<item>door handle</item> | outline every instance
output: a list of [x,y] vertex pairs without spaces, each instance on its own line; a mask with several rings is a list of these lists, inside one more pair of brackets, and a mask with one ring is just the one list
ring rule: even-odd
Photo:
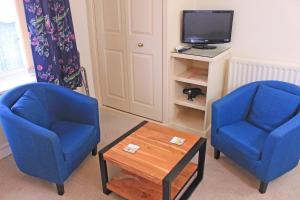
[[138,42],[138,47],[140,48],[144,47],[144,44],[140,42],[139,44]]

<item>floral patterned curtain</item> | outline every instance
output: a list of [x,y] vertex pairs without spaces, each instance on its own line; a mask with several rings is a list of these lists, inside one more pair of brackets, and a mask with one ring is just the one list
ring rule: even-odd
[[27,23],[31,41],[31,45],[34,59],[37,82],[50,82],[74,89],[78,87],[82,86],[82,77],[80,71],[80,65],[79,54],[77,49],[73,25],[70,7],[69,0],[23,0],[25,9]]

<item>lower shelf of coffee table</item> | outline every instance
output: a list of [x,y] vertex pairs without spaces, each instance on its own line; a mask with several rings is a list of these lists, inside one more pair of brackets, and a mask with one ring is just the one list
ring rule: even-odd
[[[109,181],[107,185],[108,189],[126,199],[131,200],[157,200],[162,199],[162,185],[157,184],[150,181],[144,178],[138,176],[128,171],[122,170],[119,175],[114,177]],[[177,177],[173,182],[171,192],[172,199],[174,199],[181,190],[195,173],[197,168],[197,165],[193,163],[189,163],[185,168]]]

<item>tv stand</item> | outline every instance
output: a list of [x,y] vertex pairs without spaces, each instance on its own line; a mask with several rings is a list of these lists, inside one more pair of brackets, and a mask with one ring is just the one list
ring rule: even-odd
[[205,44],[202,45],[198,44],[197,45],[193,45],[192,48],[199,49],[215,49],[218,47],[216,46],[212,46]]
[[[207,137],[211,126],[211,106],[213,102],[221,97],[223,93],[223,90],[227,64],[231,56],[231,50],[227,50],[222,53],[212,58],[208,57],[199,56],[176,53],[171,54],[172,59],[170,73],[169,77],[172,77],[170,83],[168,122],[168,125],[177,129],[201,135]],[[205,95],[198,96],[192,101],[188,101],[188,96],[183,93],[183,90],[188,88],[198,88],[202,90]]]

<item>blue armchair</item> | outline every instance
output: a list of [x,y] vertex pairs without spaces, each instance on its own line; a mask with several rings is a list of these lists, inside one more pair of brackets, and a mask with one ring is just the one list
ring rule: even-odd
[[300,87],[288,83],[276,81],[263,81],[248,84],[238,89],[216,102],[212,106],[212,132],[211,143],[215,150],[214,158],[218,159],[221,152],[249,171],[261,181],[259,191],[265,194],[268,183],[297,166],[300,158],[300,116],[299,112],[300,98]]
[[63,87],[48,83],[35,83],[18,87],[9,91],[0,97],[0,117],[5,134],[11,148],[14,158],[19,169],[23,172],[32,176],[40,178],[56,184],[59,196],[64,194],[64,182],[85,158],[91,151],[93,155],[97,155],[97,145],[100,140],[98,105],[97,100],[80,94]]

